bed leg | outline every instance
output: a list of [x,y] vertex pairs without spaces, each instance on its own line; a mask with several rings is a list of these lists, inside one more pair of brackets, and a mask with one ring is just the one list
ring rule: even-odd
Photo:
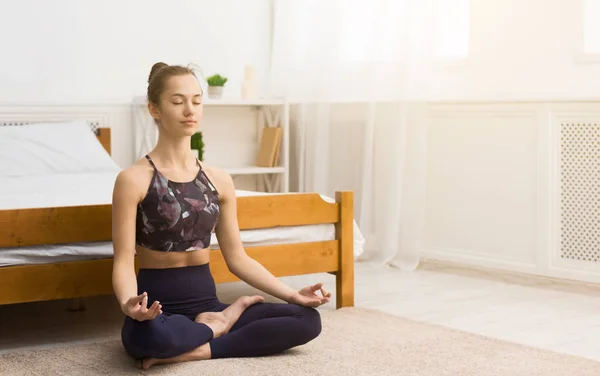
[[338,269],[336,273],[336,308],[350,307],[354,307],[354,242],[353,227],[354,223],[353,202],[353,191],[345,191],[343,192],[336,192],[336,201],[339,205],[340,209],[340,217],[336,227],[336,237],[340,244]]
[[69,302],[69,307],[66,309],[69,311],[83,311],[87,308],[85,308],[85,304],[83,298],[72,298]]

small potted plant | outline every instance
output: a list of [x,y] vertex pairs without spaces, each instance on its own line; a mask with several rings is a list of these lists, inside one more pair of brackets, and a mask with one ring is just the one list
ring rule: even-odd
[[191,136],[191,149],[196,150],[198,154],[198,159],[203,162],[204,145],[202,132],[198,132]]
[[222,76],[218,74],[215,74],[207,78],[208,90],[208,97],[212,99],[217,99],[221,98],[223,91],[223,87],[227,81],[227,78]]

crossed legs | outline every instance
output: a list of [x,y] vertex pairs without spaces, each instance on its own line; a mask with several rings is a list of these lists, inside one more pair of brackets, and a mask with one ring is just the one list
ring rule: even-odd
[[306,343],[317,337],[321,331],[321,320],[318,311],[312,308],[291,304],[262,303],[262,297],[242,297],[231,305],[221,304],[215,308],[213,312],[203,312],[196,316],[195,323],[208,328],[213,335],[211,339],[201,340],[201,344],[185,352],[173,356],[151,357],[143,357],[142,361],[138,362],[139,367],[147,369],[154,365],[220,358],[262,356],[275,354]]
[[[204,312],[197,315],[194,321],[197,323],[206,325],[211,329],[213,340],[227,334],[238,320],[240,316],[249,306],[264,301],[263,296],[245,296],[238,299],[232,304],[220,312]],[[138,368],[148,369],[154,365],[184,362],[194,360],[204,360],[212,358],[209,343],[206,343],[188,352],[169,358],[147,358],[137,361]]]

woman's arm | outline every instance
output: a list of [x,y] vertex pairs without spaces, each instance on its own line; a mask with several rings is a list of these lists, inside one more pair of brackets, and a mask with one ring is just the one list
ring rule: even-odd
[[[331,294],[324,291],[320,283],[297,291],[286,285],[255,260],[248,256],[242,244],[237,217],[237,200],[234,185],[230,175],[220,171],[218,180],[221,198],[220,205],[220,217],[219,224],[216,229],[216,235],[223,255],[229,270],[240,279],[252,286],[262,291],[287,302],[316,307],[329,301]],[[319,297],[315,293],[320,290],[323,296]]]
[[113,273],[112,277],[113,287],[116,297],[122,308],[130,297],[137,295],[137,284],[134,261],[135,253],[135,224],[137,199],[135,189],[134,174],[129,170],[124,170],[116,178],[113,194],[112,205],[112,237],[114,250]]
[[215,231],[219,245],[229,270],[240,279],[252,286],[262,291],[287,302],[289,302],[291,298],[296,292],[273,275],[257,261],[249,257],[245,251],[241,240],[237,218],[237,206],[235,190],[231,177],[227,174],[220,172],[218,178],[218,187],[221,198],[220,203],[220,214],[219,223]]
[[136,210],[140,195],[136,190],[136,181],[140,180],[133,170],[124,170],[116,178],[113,194],[112,205],[112,236],[114,252],[112,280],[113,289],[122,311],[127,315],[140,321],[152,319],[160,313],[160,305],[157,301],[147,310],[147,294],[137,295],[137,280],[135,272],[135,234]]

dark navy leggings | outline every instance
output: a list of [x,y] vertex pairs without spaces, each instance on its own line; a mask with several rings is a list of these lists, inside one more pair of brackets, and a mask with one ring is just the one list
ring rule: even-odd
[[220,312],[229,306],[220,302],[216,296],[216,287],[208,264],[198,266],[163,269],[141,269],[138,274],[138,294],[148,292],[148,307],[157,299],[162,305],[163,313],[154,319],[140,322],[126,316],[122,331],[122,341],[126,351],[135,359],[152,358],[170,358],[190,351],[206,343],[210,344],[211,358],[249,357],[271,355],[305,344],[318,336],[321,331],[321,320],[318,311],[312,308],[291,304],[258,303],[246,309],[228,333],[213,340],[213,332],[207,325],[194,322],[195,317],[201,312]]

